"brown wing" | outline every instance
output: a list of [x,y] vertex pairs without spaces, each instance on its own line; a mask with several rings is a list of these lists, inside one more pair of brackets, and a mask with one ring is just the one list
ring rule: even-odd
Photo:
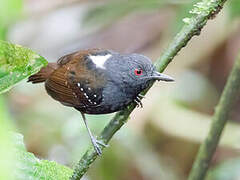
[[76,58],[77,59],[79,60],[83,58],[81,57],[84,57],[89,54],[93,54],[98,52],[102,50],[101,49],[95,48],[94,49],[88,50],[82,50],[66,55],[58,59],[57,63],[58,65],[62,65],[66,64]]
[[74,95],[74,93],[70,87],[67,83],[66,69],[65,67],[61,67],[54,71],[48,80],[46,81],[45,86],[48,93],[51,96],[56,100],[64,104],[64,105],[73,106],[74,104],[78,104],[78,100]]
[[87,64],[86,66],[87,61],[86,59],[87,55],[91,53],[95,53],[97,50],[94,49],[93,51],[82,51],[71,54],[63,57],[59,59],[58,64],[61,66],[51,74],[51,77],[47,80],[45,84],[48,94],[52,96],[55,100],[59,101],[63,104],[68,106],[77,107],[98,106],[102,100],[102,90],[105,83],[105,79],[103,74],[88,69]]

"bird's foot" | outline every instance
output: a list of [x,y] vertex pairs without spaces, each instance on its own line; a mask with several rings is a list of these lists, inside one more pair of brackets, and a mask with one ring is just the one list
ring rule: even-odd
[[101,141],[96,139],[96,143],[104,147],[108,147],[110,145],[105,144]]
[[98,143],[97,144],[97,140],[94,138],[93,137],[92,142],[93,146],[96,152],[99,156],[102,154],[102,151]]
[[91,140],[94,148],[96,152],[99,156],[102,154],[102,150],[100,146],[107,147],[109,146],[107,145],[93,137]]
[[137,107],[139,107],[143,108],[143,105],[141,101],[141,98],[143,98],[142,95],[138,95],[134,100],[134,101],[137,105]]

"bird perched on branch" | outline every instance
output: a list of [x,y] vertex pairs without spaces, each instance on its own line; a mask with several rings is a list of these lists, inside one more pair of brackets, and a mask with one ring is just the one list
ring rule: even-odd
[[34,83],[45,83],[45,87],[48,94],[54,99],[66,106],[70,106],[80,111],[84,122],[87,129],[93,145],[98,155],[102,154],[99,145],[105,145],[98,141],[92,134],[87,124],[85,114],[103,114],[115,112],[121,110],[134,101],[138,106],[142,106],[140,92],[147,88],[154,80],[173,81],[171,77],[158,72],[157,72],[150,59],[140,54],[122,54],[109,50],[91,49],[89,50],[82,50],[63,56],[55,63],[50,63],[36,74],[29,77],[28,81]]

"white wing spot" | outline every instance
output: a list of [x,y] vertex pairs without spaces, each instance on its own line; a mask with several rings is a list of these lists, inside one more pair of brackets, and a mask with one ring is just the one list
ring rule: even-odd
[[80,88],[81,91],[83,91],[83,88]]
[[95,99],[97,96],[95,93],[94,95]]
[[112,55],[110,54],[108,54],[104,56],[97,55],[99,56],[95,56],[91,55],[89,56],[92,61],[96,66],[96,67],[100,68],[105,69],[104,64]]
[[80,83],[77,84],[79,88],[81,85]]

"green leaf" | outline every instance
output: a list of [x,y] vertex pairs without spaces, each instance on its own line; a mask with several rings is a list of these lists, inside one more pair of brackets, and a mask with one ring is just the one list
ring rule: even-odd
[[13,151],[10,150],[13,149],[13,144],[10,137],[9,131],[12,131],[12,126],[8,112],[5,106],[4,99],[4,98],[0,96],[0,179],[3,180],[13,180],[14,178],[12,174],[12,170],[14,166],[15,158]]
[[73,173],[72,169],[56,163],[56,162],[44,160],[40,160],[33,155],[33,154],[26,151],[23,141],[23,136],[20,134],[14,133],[13,137],[13,141],[15,145],[15,153],[17,161],[14,173],[14,176],[16,180],[24,180],[28,179],[37,180],[68,180],[72,174]]
[[0,94],[8,90],[14,86],[17,83],[31,75],[34,74],[40,70],[43,66],[47,65],[47,61],[42,57],[36,53],[27,48],[22,47],[18,45],[11,44],[7,42],[3,41],[0,41]]
[[1,123],[0,130],[0,180],[60,180],[68,180],[71,175],[72,175],[73,171],[69,168],[51,161],[44,160],[40,160],[31,153],[27,152],[23,140],[23,135],[16,133],[12,133],[13,127],[10,117],[4,102],[4,98],[0,96],[0,125]]

